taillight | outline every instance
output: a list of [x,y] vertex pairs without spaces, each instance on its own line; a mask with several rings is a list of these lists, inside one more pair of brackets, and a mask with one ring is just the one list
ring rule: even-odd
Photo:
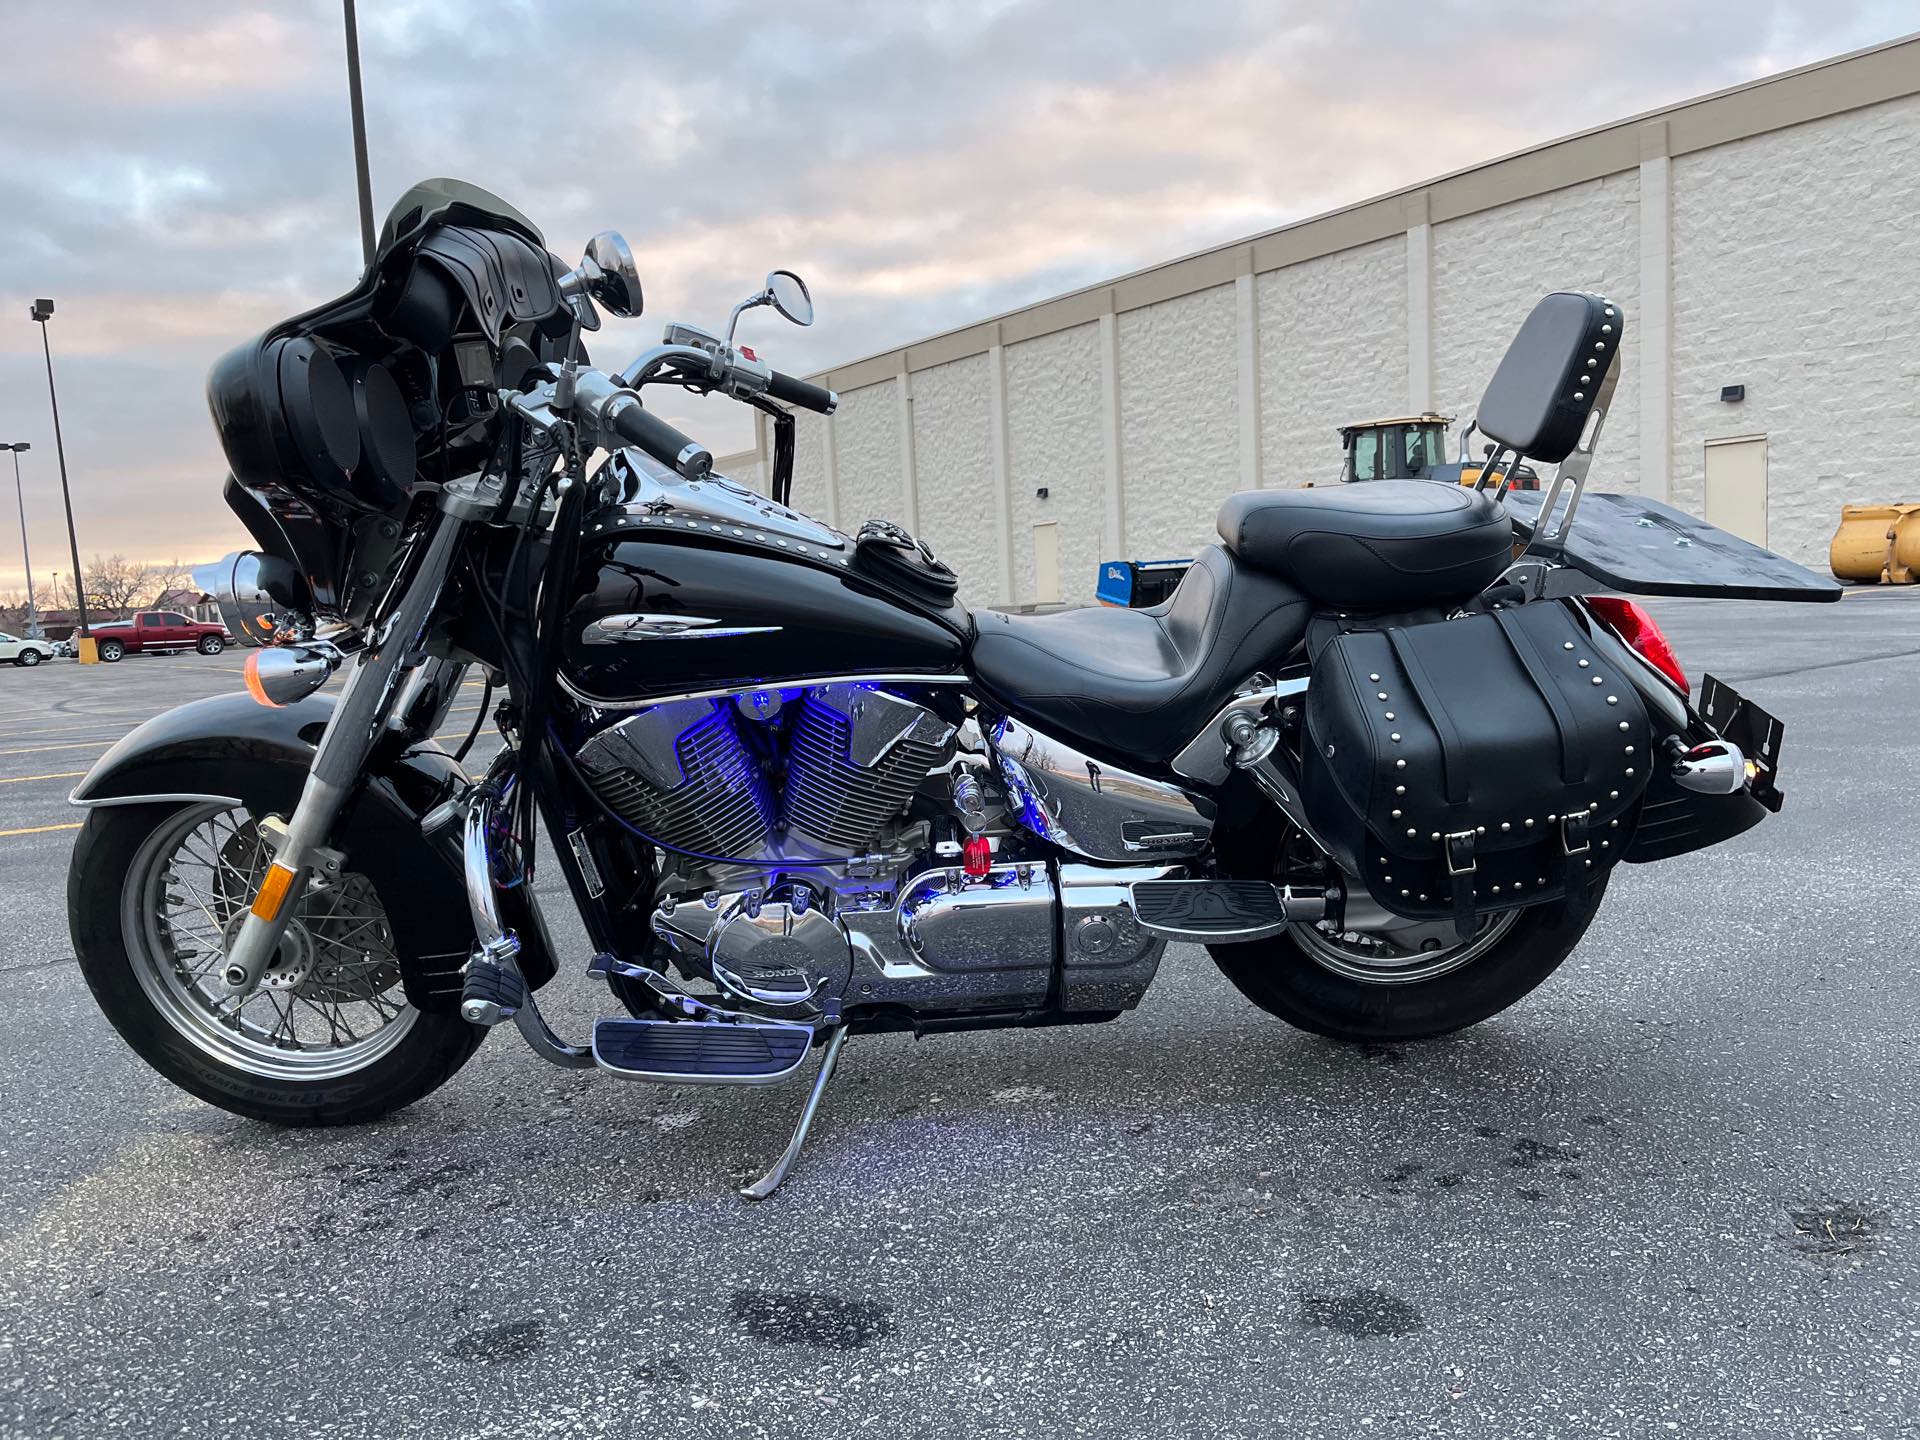
[[1616,596],[1586,596],[1585,602],[1591,612],[1641,656],[1675,684],[1683,695],[1690,695],[1690,683],[1670,643],[1650,614],[1638,603]]

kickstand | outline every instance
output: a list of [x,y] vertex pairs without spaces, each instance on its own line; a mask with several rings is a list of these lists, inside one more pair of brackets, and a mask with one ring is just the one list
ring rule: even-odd
[[836,1029],[828,1041],[822,1061],[814,1079],[807,1099],[785,1151],[772,1168],[756,1182],[741,1189],[739,1193],[746,1199],[757,1201],[770,1197],[788,1177],[804,1145],[823,1094],[834,1073],[842,1045],[847,1037],[847,1027],[843,1024]]

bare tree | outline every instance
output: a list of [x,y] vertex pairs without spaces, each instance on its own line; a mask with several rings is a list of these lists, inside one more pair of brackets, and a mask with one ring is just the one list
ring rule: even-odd
[[157,606],[169,591],[191,589],[191,568],[176,557],[171,563],[149,565],[148,570],[151,601],[145,602]]
[[151,593],[153,572],[152,567],[128,560],[124,555],[117,553],[107,557],[94,556],[86,568],[85,579],[89,606],[105,612],[123,613],[137,606],[143,597]]

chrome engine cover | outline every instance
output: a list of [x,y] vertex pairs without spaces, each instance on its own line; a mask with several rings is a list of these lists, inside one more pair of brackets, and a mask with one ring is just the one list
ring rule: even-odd
[[[639,710],[592,736],[579,750],[580,763],[605,802],[641,833],[683,853],[665,856],[651,929],[683,975],[711,982],[735,1003],[794,1020],[869,1010],[932,1018],[991,1012],[1114,1012],[1138,1003],[1167,943],[1138,925],[1128,885],[1177,872],[1164,859],[1196,852],[1211,829],[1203,802],[1172,785],[1102,765],[1009,719],[982,736],[874,683],[833,682],[662,703]],[[1106,866],[1021,857],[1021,824],[1090,859],[1133,863]],[[991,841],[997,851],[977,875],[958,863],[964,835]],[[997,760],[1008,804],[980,787]]]
[[1088,859],[1136,864],[1154,857],[1191,857],[1204,851],[1212,830],[1212,807],[1208,801],[1177,786],[1104,763],[1011,717],[1001,716],[988,728],[988,743],[1004,779],[1013,808],[1021,823],[1043,838]]
[[721,990],[775,1011],[817,1009],[821,1000],[843,994],[848,981],[853,953],[846,927],[824,910],[817,892],[803,881],[781,883],[766,893],[754,889],[724,897],[712,891],[697,902],[661,905],[654,915],[653,930],[683,957],[697,958],[698,966]]
[[1038,1010],[1055,1003],[1066,1012],[1116,1012],[1137,1005],[1156,972],[1167,941],[1141,927],[1132,911],[1129,884],[1179,874],[1179,866],[1053,866],[1040,861],[997,864],[978,877],[941,865],[904,878],[895,892],[838,892],[809,881],[786,881],[769,891],[710,892],[699,900],[661,903],[651,924],[684,973],[710,979],[729,996],[781,1014],[812,1015],[833,1003],[846,1015],[862,1008],[895,1009],[926,1017],[1001,1010]]

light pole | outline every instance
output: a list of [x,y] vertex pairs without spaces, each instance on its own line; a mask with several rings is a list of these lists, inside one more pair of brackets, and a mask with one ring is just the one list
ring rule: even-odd
[[41,326],[64,507],[69,535],[78,622],[74,636],[76,652],[83,663],[90,663],[98,658],[89,634],[83,576],[80,562],[69,487],[46,322],[54,312],[54,302],[49,298],[34,299],[30,308],[30,317]]
[[367,151],[356,17],[354,0],[343,0],[343,8],[351,120],[364,264],[372,265],[375,243],[369,166]]
[[13,451],[16,476],[16,493],[27,587],[27,611],[25,623],[25,638],[38,639],[41,633],[35,601],[21,478],[19,453],[31,449],[29,442],[16,442],[0,445],[0,449]]

